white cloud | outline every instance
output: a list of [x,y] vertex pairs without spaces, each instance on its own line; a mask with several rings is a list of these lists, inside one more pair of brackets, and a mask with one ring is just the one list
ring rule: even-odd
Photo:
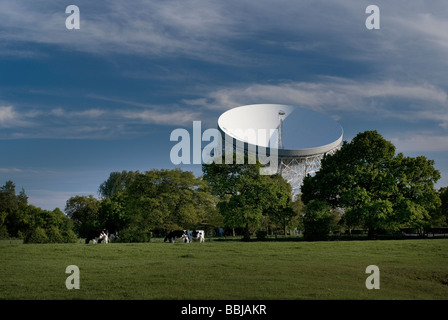
[[18,116],[13,109],[13,107],[11,106],[8,106],[4,107],[0,107],[0,124],[3,126],[7,126],[12,122],[18,121],[17,120]]
[[200,113],[196,112],[192,112],[187,110],[182,110],[171,112],[161,112],[154,110],[138,110],[136,111],[129,111],[121,112],[121,114],[124,118],[136,120],[146,123],[162,125],[174,125],[172,126],[191,124],[195,120],[200,120]]
[[433,44],[441,49],[446,52],[448,49],[448,33],[445,31],[448,30],[448,22],[444,19],[440,19],[434,16],[434,14],[428,13],[418,13],[413,19],[405,18],[398,18],[397,21],[407,28],[410,31],[415,34],[418,34],[425,42]]
[[[32,124],[28,121],[24,119],[24,116],[17,112],[15,108],[12,106],[0,106],[0,128],[6,128],[19,127],[28,126]],[[28,114],[28,116],[33,116],[36,114],[30,113],[32,114]]]
[[16,168],[0,168],[0,173],[19,173],[23,171],[22,169]]
[[68,16],[65,12],[65,8],[48,1],[42,1],[38,4],[17,0],[4,0],[0,14],[0,26],[4,31],[0,33],[5,42],[15,41],[54,44],[85,52],[106,54],[112,52],[145,55],[152,55],[181,54],[215,61],[227,49],[220,44],[220,40],[227,38],[234,33],[232,19],[223,12],[221,2],[217,1],[196,0],[154,1],[135,0],[126,2],[112,1],[104,1],[100,4],[90,3],[79,3],[81,24],[81,29],[74,31],[65,28],[65,20]]
[[402,132],[396,137],[390,139],[392,143],[396,146],[398,152],[448,152],[448,135],[439,135],[436,133],[430,132],[416,133],[412,131],[410,132]]
[[407,100],[419,100],[446,106],[448,101],[447,94],[444,90],[428,84],[402,83],[390,80],[382,81],[358,81],[347,79],[331,77],[324,77],[318,82],[291,82],[275,84],[252,84],[212,91],[207,97],[213,101],[209,108],[223,110],[243,104],[256,103],[279,103],[299,105],[324,110],[365,110],[372,107],[367,101],[369,99],[396,98]]
[[49,115],[56,117],[63,117],[67,118],[78,117],[87,119],[92,118],[97,118],[106,113],[104,112],[106,111],[93,108],[94,109],[89,109],[81,111],[68,111],[60,107],[50,110]]
[[86,110],[78,112],[73,112],[71,113],[74,117],[75,116],[90,118],[97,118],[101,116],[105,113],[103,110],[93,109],[88,109],[90,110]]

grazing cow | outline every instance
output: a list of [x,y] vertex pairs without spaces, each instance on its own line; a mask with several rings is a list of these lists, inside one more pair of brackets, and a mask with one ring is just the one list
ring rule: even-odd
[[188,242],[193,242],[193,238],[199,239],[201,243],[204,242],[205,242],[205,234],[204,230],[198,230],[192,231],[194,230],[189,230],[187,234],[188,236]]
[[182,238],[182,240],[186,239],[187,233],[186,235],[186,230],[176,230],[168,233],[164,239],[164,243],[165,242],[168,240],[172,243],[174,243],[175,239],[178,238]]
[[93,230],[89,232],[85,240],[85,243],[88,244],[91,240],[93,244],[104,242],[102,243],[108,243],[109,241],[109,234],[107,230],[105,229],[96,229],[98,230]]
[[100,234],[99,241],[105,244],[109,243],[109,238],[107,232],[104,231]]

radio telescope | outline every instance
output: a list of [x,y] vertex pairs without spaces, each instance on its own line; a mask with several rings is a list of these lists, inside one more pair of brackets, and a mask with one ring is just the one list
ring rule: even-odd
[[[248,154],[259,151],[261,147],[277,151],[278,159],[277,173],[281,174],[291,185],[294,194],[299,194],[304,177],[309,174],[313,174],[320,169],[321,161],[325,154],[332,154],[339,149],[343,138],[343,128],[334,120],[328,116],[312,110],[296,106],[275,104],[256,104],[237,107],[224,112],[218,119],[218,128],[223,136],[223,140],[232,141],[233,151]],[[256,134],[247,134],[254,131]],[[268,134],[257,134],[265,132]]]

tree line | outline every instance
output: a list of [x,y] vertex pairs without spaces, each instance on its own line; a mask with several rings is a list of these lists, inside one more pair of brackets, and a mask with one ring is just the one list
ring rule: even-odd
[[15,184],[9,180],[0,188],[0,239],[17,238],[23,239],[25,243],[58,243],[63,242],[67,243],[76,242],[78,236],[74,233],[72,221],[58,208],[52,211],[42,209],[28,203],[28,197],[23,189],[16,195]]
[[106,229],[112,232],[118,231],[121,242],[147,242],[151,237],[165,235],[169,230],[184,229],[201,229],[212,231],[222,228],[234,235],[236,230],[247,241],[254,232],[260,237],[273,232],[286,234],[288,230],[303,229],[305,240],[325,240],[329,234],[346,230],[367,230],[370,239],[383,232],[395,232],[405,227],[414,229],[423,234],[429,227],[448,227],[448,187],[436,191],[434,185],[440,178],[440,172],[434,168],[434,161],[422,157],[405,157],[402,153],[395,154],[395,146],[375,131],[367,131],[357,135],[351,142],[344,142],[340,150],[332,155],[326,155],[322,161],[321,169],[312,176],[306,176],[299,195],[292,195],[290,185],[279,175],[259,175],[261,163],[249,164],[247,160],[242,164],[202,164],[202,177],[196,177],[192,172],[173,169],[150,170],[145,172],[133,171],[112,172],[99,187],[97,196],[74,196],[66,201],[65,214],[60,210],[48,211],[29,205],[24,189],[16,195],[14,183],[9,180],[2,188],[0,194],[0,237],[15,237],[24,238],[26,242],[73,242],[78,237],[85,238],[92,230]]
[[[149,241],[151,236],[160,236],[177,229],[201,229],[213,232],[220,228],[226,228],[231,232],[240,231],[248,239],[250,232],[260,227],[276,229],[280,226],[284,228],[289,226],[295,213],[291,205],[291,186],[278,175],[272,176],[263,176],[259,174],[260,163],[255,165],[236,165],[222,166],[220,173],[204,164],[204,177],[197,177],[191,172],[178,169],[169,170],[165,169],[142,172],[132,171],[112,172],[107,180],[99,186],[99,200],[91,196],[78,196],[68,199],[65,211],[74,224],[74,229],[81,237],[85,237],[93,229],[105,228],[111,232],[119,231],[120,241],[131,242],[142,242]],[[225,181],[226,185],[220,186],[206,179],[214,179]],[[226,171],[231,173],[226,177]]]

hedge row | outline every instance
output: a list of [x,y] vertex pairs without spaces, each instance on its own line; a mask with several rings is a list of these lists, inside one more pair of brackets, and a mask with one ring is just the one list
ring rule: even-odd
[[57,227],[52,226],[47,229],[44,229],[40,227],[36,227],[30,232],[27,235],[24,239],[24,243],[74,243],[77,241],[77,237],[75,233],[71,230],[64,230],[60,231]]

